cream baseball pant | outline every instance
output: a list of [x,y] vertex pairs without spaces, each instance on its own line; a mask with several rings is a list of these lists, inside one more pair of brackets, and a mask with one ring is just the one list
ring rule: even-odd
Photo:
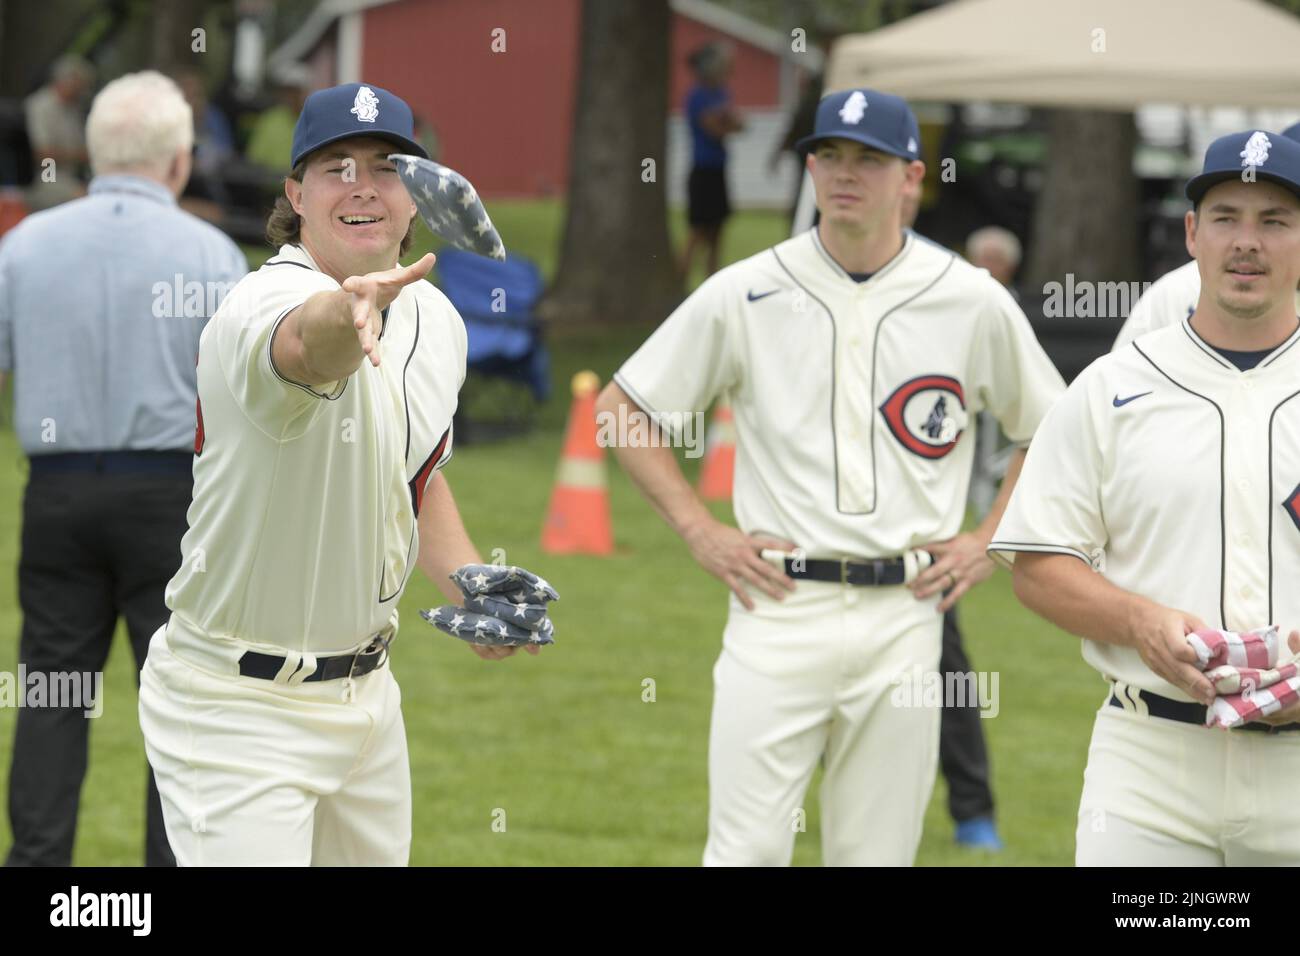
[[238,658],[251,645],[209,639],[190,632],[174,619],[154,634],[141,678],[139,713],[148,757],[158,782],[168,838],[179,865],[217,866],[236,865],[407,865],[411,839],[411,790],[406,737],[400,709],[400,691],[387,664],[355,680],[350,696],[343,680],[296,684],[238,676]]
[[1087,763],[1076,831],[1076,864],[1080,866],[1255,866],[1300,865],[1300,806],[1296,782],[1300,780],[1300,732],[1268,733],[1205,727],[1154,717],[1104,704],[1097,713]]
[[910,865],[914,860],[936,772],[940,709],[906,694],[914,669],[933,674],[939,663],[942,623],[935,599],[918,602],[904,586],[862,587],[801,580],[782,603],[755,594],[756,611],[747,613],[734,597],[714,675],[715,690],[709,746],[709,829],[704,865],[789,865],[796,833],[803,828],[805,794],[819,760],[825,766],[820,798],[823,861],[827,865]]

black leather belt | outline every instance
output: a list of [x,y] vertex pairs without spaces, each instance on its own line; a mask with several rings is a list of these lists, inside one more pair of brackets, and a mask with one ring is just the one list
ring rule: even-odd
[[861,586],[899,585],[904,583],[906,570],[904,558],[880,559],[867,561],[816,559],[796,559],[787,557],[783,561],[786,574],[795,579],[804,579]]
[[37,476],[76,473],[131,474],[149,473],[192,474],[194,458],[192,451],[119,450],[113,451],[79,452],[34,455],[30,457],[30,475]]
[[[359,677],[374,671],[387,660],[387,651],[393,636],[375,637],[370,643],[356,653],[317,658],[316,671],[304,678],[302,682],[317,682]],[[284,666],[287,657],[248,651],[239,660],[240,675],[273,681]]]
[[[1207,710],[1206,706],[1191,702],[1177,701],[1135,688],[1130,688],[1146,705],[1151,716],[1180,722],[1205,726]],[[1293,723],[1277,726],[1261,723],[1253,722],[1244,724],[1234,729],[1271,733],[1286,732],[1300,730],[1300,723]],[[1113,688],[1109,701],[1111,706],[1127,709]]]

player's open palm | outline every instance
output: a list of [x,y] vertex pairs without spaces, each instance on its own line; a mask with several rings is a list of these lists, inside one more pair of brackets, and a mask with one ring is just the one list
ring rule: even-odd
[[794,590],[795,582],[759,555],[763,548],[791,551],[796,547],[793,543],[763,535],[748,535],[734,527],[712,519],[687,532],[684,537],[694,559],[707,571],[724,582],[737,596],[746,609],[753,610],[754,604],[746,587],[758,589],[775,600],[781,600],[786,592]]
[[1139,611],[1131,626],[1131,640],[1142,659],[1156,674],[1187,693],[1194,699],[1207,705],[1213,702],[1215,692],[1212,684],[1196,666],[1197,655],[1187,641],[1187,635],[1206,625],[1194,615],[1152,603]]
[[411,265],[349,277],[340,287],[350,295],[350,305],[353,321],[362,350],[375,368],[380,364],[379,339],[383,321],[381,314],[406,286],[426,278],[433,266],[436,257],[430,252]]

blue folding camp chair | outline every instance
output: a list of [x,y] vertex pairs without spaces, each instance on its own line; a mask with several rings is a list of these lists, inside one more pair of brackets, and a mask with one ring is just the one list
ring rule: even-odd
[[550,394],[549,359],[533,309],[543,290],[542,276],[535,263],[525,257],[511,254],[504,263],[446,246],[437,252],[437,283],[464,319],[467,331],[469,374],[455,425],[457,441],[466,442],[518,432],[530,426],[536,405],[546,400]]

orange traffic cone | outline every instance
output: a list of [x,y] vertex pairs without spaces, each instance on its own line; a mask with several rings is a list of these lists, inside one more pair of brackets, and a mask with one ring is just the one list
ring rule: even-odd
[[721,501],[731,499],[735,464],[735,429],[730,404],[724,399],[718,402],[713,419],[707,432],[705,457],[700,473],[698,491],[704,500]]
[[574,376],[572,384],[573,400],[567,426],[564,446],[542,534],[542,549],[548,553],[577,553],[607,555],[613,553],[613,542],[604,454],[598,444],[595,403],[600,384],[595,372],[585,371]]

